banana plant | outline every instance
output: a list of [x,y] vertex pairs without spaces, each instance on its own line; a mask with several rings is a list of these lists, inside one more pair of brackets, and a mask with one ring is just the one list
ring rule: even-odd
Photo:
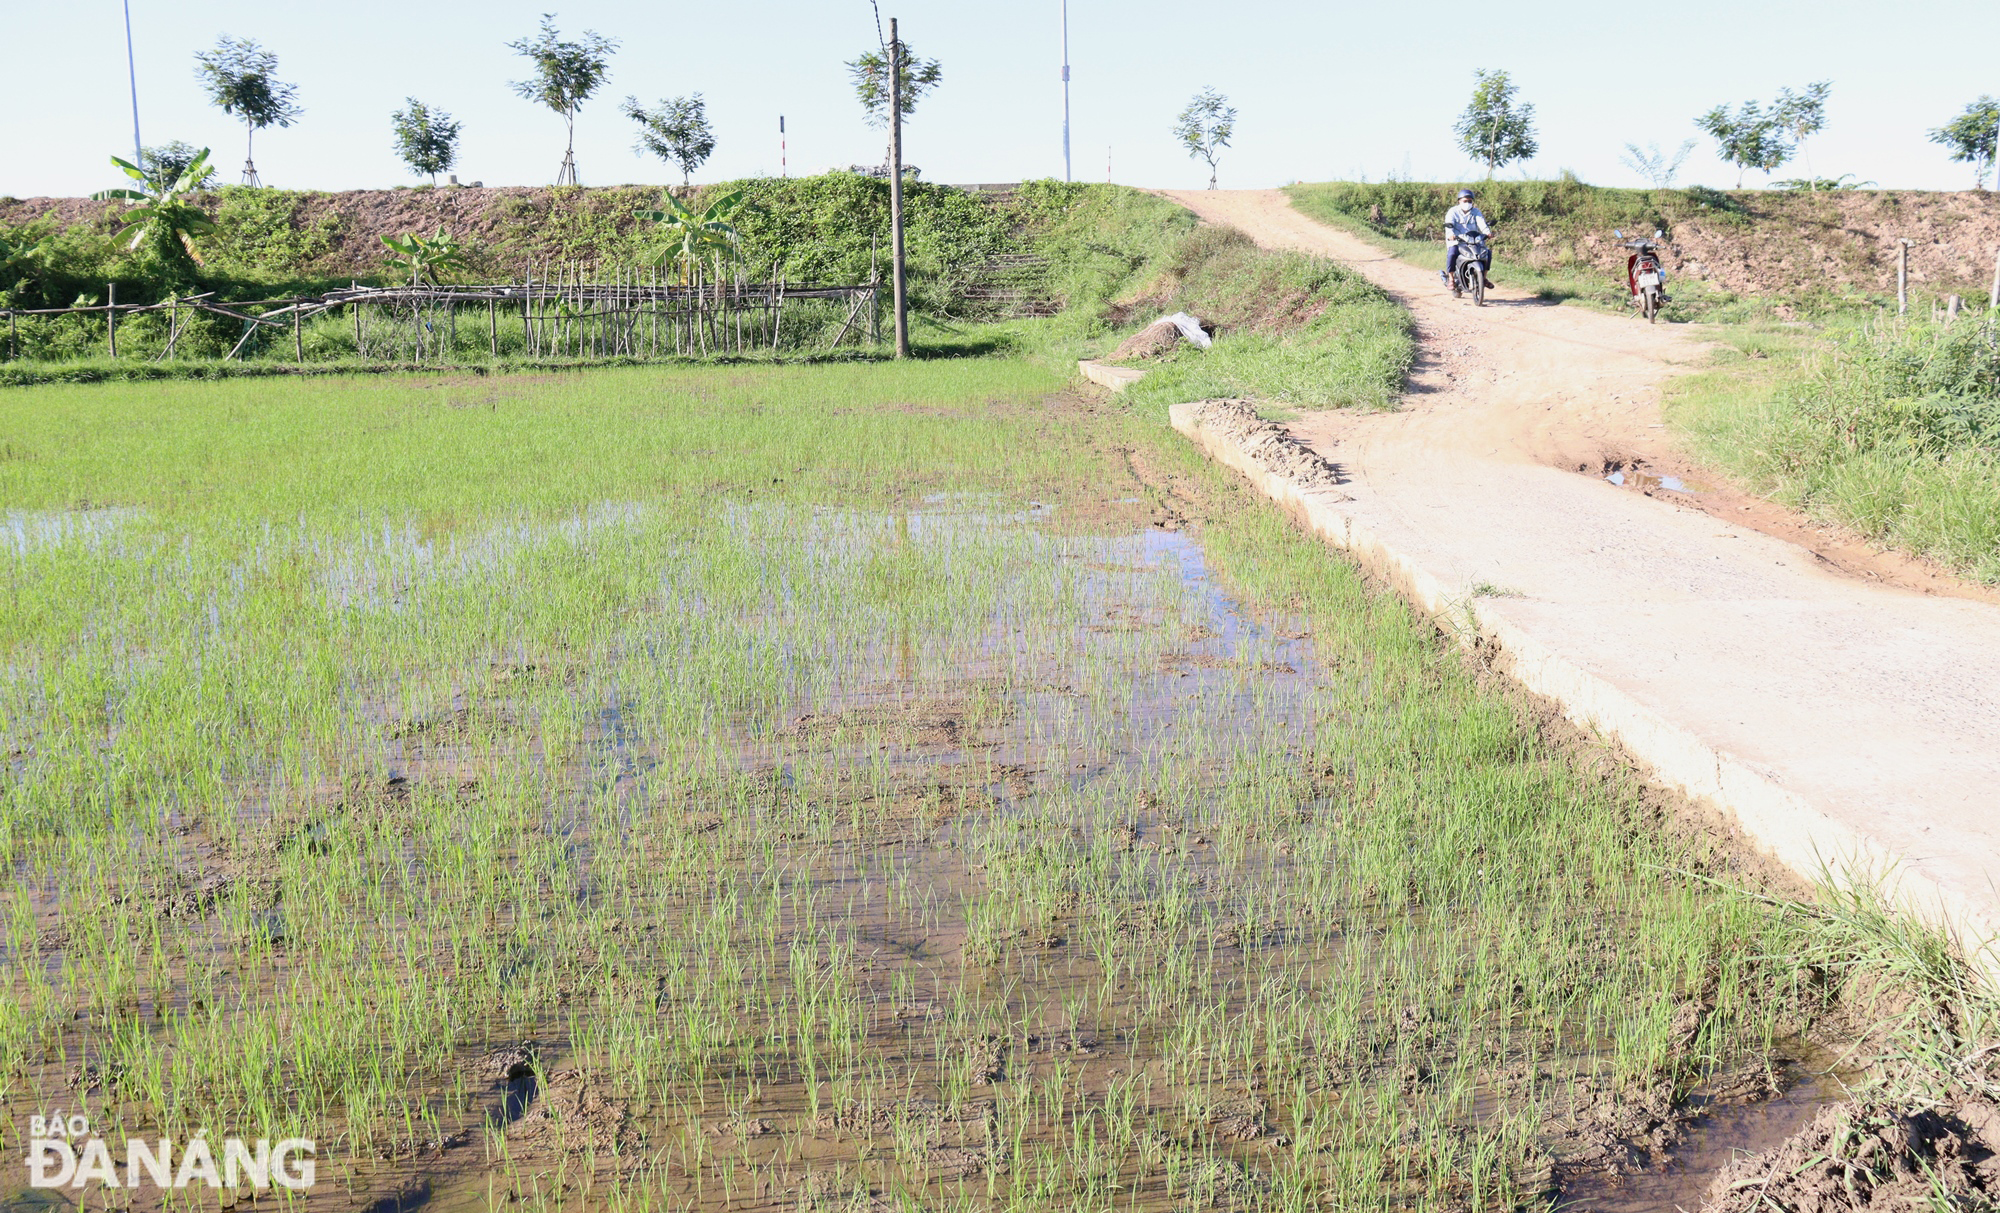
[[412,286],[424,283],[437,284],[440,270],[464,268],[466,261],[461,242],[450,236],[441,226],[434,235],[427,237],[414,231],[401,238],[382,236],[382,242],[396,255],[395,262],[410,271]]
[[660,225],[661,239],[655,254],[662,263],[671,261],[679,267],[683,283],[691,278],[694,270],[706,260],[714,260],[719,272],[722,262],[737,260],[741,236],[731,221],[751,207],[744,190],[738,189],[716,197],[698,212],[681,203],[670,191],[662,191],[661,208],[637,211],[638,217]]
[[171,260],[176,245],[197,265],[205,264],[192,238],[215,231],[216,224],[188,198],[207,174],[208,148],[204,148],[172,182],[153,181],[141,167],[115,156],[110,158],[112,163],[145,189],[118,188],[92,194],[93,201],[119,200],[137,203],[126,211],[123,217],[137,228],[128,248],[135,251],[146,243]]

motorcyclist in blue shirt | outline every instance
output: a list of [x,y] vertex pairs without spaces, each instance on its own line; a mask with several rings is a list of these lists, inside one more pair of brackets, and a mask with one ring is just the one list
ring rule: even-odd
[[[1485,216],[1474,204],[1475,194],[1473,190],[1465,188],[1458,191],[1458,203],[1448,211],[1444,223],[1447,249],[1445,270],[1441,272],[1441,278],[1448,286],[1453,282],[1461,251],[1461,237],[1475,232],[1491,240],[1492,230]],[[1491,250],[1489,245],[1481,253],[1482,270],[1490,283]]]

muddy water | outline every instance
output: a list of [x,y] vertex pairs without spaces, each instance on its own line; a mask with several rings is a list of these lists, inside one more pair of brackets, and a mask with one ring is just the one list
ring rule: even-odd
[[[1079,525],[1059,508],[940,496],[897,516],[725,505],[720,532],[689,541],[643,507],[607,506],[555,527],[498,527],[450,544],[397,528],[327,554],[318,583],[332,609],[357,618],[426,619],[504,601],[509,566],[552,545],[588,543],[600,564],[629,561],[659,592],[589,639],[530,647],[393,695],[357,682],[347,703],[359,760],[304,799],[267,780],[216,827],[190,813],[131,884],[77,912],[62,862],[14,865],[34,921],[0,955],[24,992],[73,1002],[5,1104],[17,1118],[58,1105],[140,1127],[195,1090],[225,1112],[330,1091],[305,1127],[328,1143],[316,1208],[1257,1208],[1330,1193],[1425,1209],[1547,1196],[1574,1155],[1556,1128],[1616,1103],[1618,1010],[1594,1010],[1590,991],[1638,931],[1630,904],[1565,902],[1559,862],[1548,899],[1481,898],[1505,840],[1468,834],[1465,817],[1423,813],[1500,742],[1466,743],[1411,690],[1441,675],[1398,676],[1371,636],[1317,635],[1307,614],[1250,606],[1217,579],[1199,534],[1141,527],[1116,500]],[[1706,1168],[1812,1110],[1792,1095],[1697,1113],[1676,1170],[1625,1175],[1618,1199],[1678,1201]],[[102,984],[93,931],[163,939],[155,966]],[[202,1034],[204,1021],[289,1046],[271,1057]],[[1444,782],[1407,793],[1381,782],[1441,769]],[[1495,767],[1494,780],[1535,779],[1538,760]]]
[[1687,1120],[1671,1158],[1661,1165],[1618,1176],[1594,1176],[1564,1186],[1559,1207],[1578,1213],[1674,1213],[1701,1209],[1715,1176],[1738,1158],[1778,1148],[1808,1125],[1821,1110],[1848,1097],[1848,1086],[1828,1068],[1835,1059],[1803,1042],[1790,1042],[1788,1049],[1798,1056],[1773,1058],[1768,1078],[1779,1092],[1696,1093],[1686,1101]]

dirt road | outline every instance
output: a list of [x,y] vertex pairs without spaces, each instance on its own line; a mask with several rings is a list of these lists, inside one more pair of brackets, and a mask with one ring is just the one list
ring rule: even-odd
[[1454,300],[1434,273],[1393,261],[1362,241],[1304,218],[1276,191],[1170,193],[1205,219],[1238,227],[1266,247],[1296,248],[1349,261],[1412,309],[1423,353],[1403,410],[1389,414],[1309,413],[1291,428],[1343,472],[1341,494],[1316,500],[1316,527],[1375,560],[1431,610],[1468,616],[1536,668],[1574,717],[1617,737],[1668,780],[1732,813],[1750,836],[1797,869],[1872,868],[1896,861],[1902,897],[1947,922],[1974,948],[2000,935],[2000,606],[1959,596],[1922,593],[1921,568],[1849,550],[1781,511],[1724,490],[1647,496],[1604,482],[1606,466],[1634,463],[1700,480],[1675,457],[1659,416],[1660,385],[1706,355],[1681,327],[1540,303],[1501,288],[1483,310]]
[[[1453,298],[1435,273],[1394,259],[1358,238],[1297,213],[1280,191],[1163,191],[1208,222],[1237,227],[1266,247],[1301,250],[1350,263],[1410,310],[1419,335],[1419,357],[1403,410],[1391,416],[1330,412],[1307,418],[1297,430],[1325,447],[1338,444],[1346,458],[1396,464],[1400,474],[1447,481],[1460,474],[1462,459],[1530,462],[1596,477],[1621,468],[1656,495],[1801,546],[1832,567],[1865,580],[1998,603],[2000,595],[1941,573],[1926,563],[1876,549],[1849,533],[1819,524],[1745,493],[1689,462],[1674,449],[1660,417],[1660,387],[1670,376],[1702,364],[1710,354],[1698,326],[1654,326],[1623,316],[1554,305],[1504,286],[1505,262],[1495,265],[1496,288],[1483,309]],[[1698,494],[1678,495],[1657,486],[1661,476],[1702,488]]]

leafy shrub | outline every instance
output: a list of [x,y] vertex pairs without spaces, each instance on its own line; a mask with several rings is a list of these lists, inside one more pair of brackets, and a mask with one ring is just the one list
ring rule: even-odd
[[1711,460],[1745,479],[1752,489],[1988,582],[2000,582],[2000,340],[1993,326],[1964,318],[1951,325],[1888,322],[1851,334],[1761,399],[1745,402],[1736,386],[1705,396],[1698,380],[1675,415]]
[[1819,373],[1792,393],[1799,416],[1822,428],[1828,437],[1851,451],[1892,450],[1919,453],[1942,459],[1979,447],[2000,454],[2000,348],[1990,327],[1968,322],[1948,326],[1892,325],[1866,331],[1843,343]]

